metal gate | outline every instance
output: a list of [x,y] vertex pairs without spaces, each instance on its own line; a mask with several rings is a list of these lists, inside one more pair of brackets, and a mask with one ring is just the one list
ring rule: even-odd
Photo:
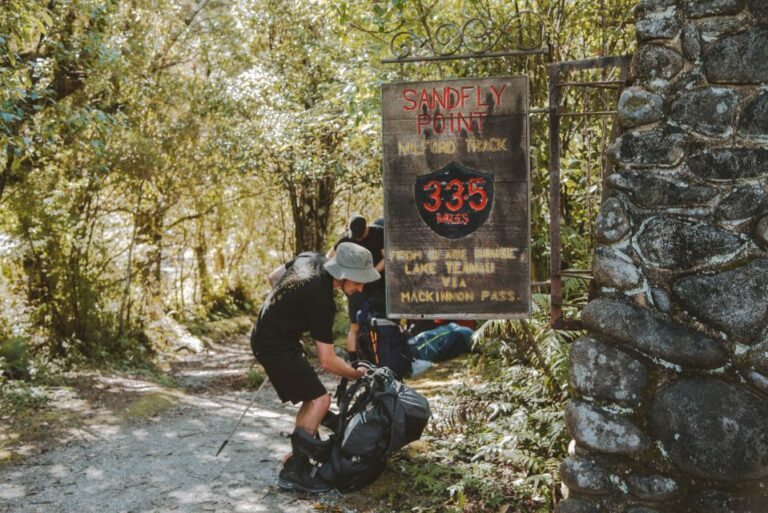
[[[568,305],[563,303],[563,277],[569,276],[579,279],[591,279],[591,272],[587,270],[570,269],[561,270],[561,173],[560,160],[561,154],[560,123],[562,117],[573,116],[614,116],[611,139],[616,139],[618,124],[615,118],[617,111],[613,109],[609,110],[570,112],[563,111],[561,104],[564,88],[598,88],[616,90],[616,102],[621,91],[626,86],[631,56],[619,56],[552,63],[548,65],[549,97],[549,164],[550,186],[550,234],[551,254],[550,277],[549,283],[551,300],[551,324],[555,329],[570,330],[583,329],[580,320],[564,318],[563,307],[572,306],[580,309],[583,305]],[[571,81],[565,80],[570,73],[578,70],[619,68],[619,78],[611,80],[587,81]],[[609,163],[603,154],[602,177],[608,174]]]

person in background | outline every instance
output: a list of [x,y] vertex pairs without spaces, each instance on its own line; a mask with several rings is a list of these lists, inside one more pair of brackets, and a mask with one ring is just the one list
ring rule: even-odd
[[301,403],[291,438],[292,454],[286,461],[279,475],[278,486],[282,489],[309,492],[321,492],[331,490],[330,485],[311,472],[312,466],[309,460],[313,449],[311,442],[330,407],[331,398],[315,371],[307,360],[299,338],[307,331],[314,338],[319,362],[323,369],[339,377],[356,380],[364,375],[365,369],[354,369],[334,353],[332,326],[335,314],[334,290],[339,289],[347,296],[362,292],[364,284],[377,281],[381,276],[374,267],[371,252],[356,244],[347,242],[338,245],[334,256],[328,259],[320,253],[302,253],[284,266],[285,270],[267,297],[261,308],[251,336],[251,345],[253,353],[266,372],[280,399],[284,402]]
[[348,313],[350,326],[347,337],[346,348],[351,362],[358,359],[357,350],[357,338],[360,331],[360,326],[357,320],[357,313],[362,306],[364,301],[372,301],[379,306],[384,304],[384,236],[383,219],[380,220],[382,227],[376,224],[368,225],[366,218],[358,214],[354,214],[349,219],[347,232],[326,255],[329,259],[334,256],[340,244],[352,242],[360,245],[369,250],[372,256],[375,268],[381,275],[380,279],[372,283],[366,284],[362,292],[353,294],[348,298]]

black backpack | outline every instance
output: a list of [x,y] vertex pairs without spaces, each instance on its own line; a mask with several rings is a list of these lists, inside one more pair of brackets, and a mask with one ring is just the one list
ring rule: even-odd
[[377,311],[373,302],[365,301],[357,313],[357,319],[360,329],[357,339],[357,350],[359,359],[373,363],[376,367],[387,367],[392,371],[397,379],[401,379],[411,373],[413,359],[408,343],[408,335],[400,328],[399,324],[386,318],[387,317]]
[[387,368],[370,369],[367,375],[349,386],[346,379],[341,380],[336,396],[339,412],[335,420],[334,433],[327,442],[330,450],[324,451],[322,465],[319,470],[321,476],[332,484],[342,493],[356,491],[376,480],[385,470],[388,456],[413,441],[419,439],[431,415],[429,404],[425,397],[396,379],[393,372]]

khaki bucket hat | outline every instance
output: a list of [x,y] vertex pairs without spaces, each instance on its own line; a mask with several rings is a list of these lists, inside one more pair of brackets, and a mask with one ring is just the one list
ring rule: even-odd
[[380,273],[374,269],[372,257],[370,251],[360,245],[349,242],[345,242],[338,245],[335,256],[327,261],[324,265],[325,269],[335,278],[341,280],[349,280],[361,283],[370,283],[376,281],[380,278]]

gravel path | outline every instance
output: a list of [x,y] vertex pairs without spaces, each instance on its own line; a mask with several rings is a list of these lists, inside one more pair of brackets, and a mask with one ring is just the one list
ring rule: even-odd
[[[316,497],[281,492],[276,486],[276,477],[283,458],[290,450],[289,440],[284,435],[292,431],[295,408],[281,404],[269,382],[258,393],[257,400],[222,453],[216,458],[216,451],[256,392],[234,391],[226,385],[254,364],[244,336],[228,344],[216,345],[198,354],[188,356],[173,363],[173,373],[183,389],[169,389],[139,380],[101,378],[115,390],[139,394],[140,399],[159,398],[166,409],[142,418],[119,422],[100,421],[87,424],[79,437],[26,459],[0,467],[0,513],[46,513],[285,512],[298,513],[324,511],[354,512],[337,506],[338,496],[332,494]],[[333,390],[334,382],[329,380],[329,390]]]

